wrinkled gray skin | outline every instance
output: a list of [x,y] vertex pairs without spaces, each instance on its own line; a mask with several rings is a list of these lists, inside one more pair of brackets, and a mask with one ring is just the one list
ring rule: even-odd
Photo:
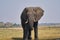
[[29,23],[32,29],[33,26],[33,23],[39,21],[39,18],[40,20],[43,15],[44,11],[45,10],[43,10],[39,7],[27,7],[26,9],[27,11],[27,15],[28,17],[27,22],[29,19]]
[[39,7],[26,7],[23,11],[21,15],[21,22],[23,29],[23,40],[31,40],[31,31],[33,28],[34,25],[34,32],[35,40],[38,40],[38,30],[37,32],[38,28],[37,29],[38,22],[41,18],[43,16],[44,10]]

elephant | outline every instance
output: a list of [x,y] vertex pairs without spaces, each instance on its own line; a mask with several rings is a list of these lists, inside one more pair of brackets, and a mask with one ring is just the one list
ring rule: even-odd
[[28,7],[24,8],[24,10],[22,11],[21,18],[21,23],[23,30],[23,40],[32,40],[31,36],[31,32],[33,29],[34,27],[34,39],[37,40],[38,40],[38,29],[37,25],[38,27],[38,22],[44,14],[44,10],[42,8],[38,7]]

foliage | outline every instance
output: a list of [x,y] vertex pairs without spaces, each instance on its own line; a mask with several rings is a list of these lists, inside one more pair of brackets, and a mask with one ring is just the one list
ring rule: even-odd
[[8,28],[17,27],[21,27],[20,24],[18,24],[14,23],[14,24],[9,22],[3,23],[5,22],[0,22],[0,28]]

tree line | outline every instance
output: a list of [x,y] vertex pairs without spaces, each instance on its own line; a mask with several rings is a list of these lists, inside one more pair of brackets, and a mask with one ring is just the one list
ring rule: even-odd
[[17,27],[21,27],[21,25],[19,24],[9,22],[3,23],[5,22],[0,22],[0,28],[10,28]]

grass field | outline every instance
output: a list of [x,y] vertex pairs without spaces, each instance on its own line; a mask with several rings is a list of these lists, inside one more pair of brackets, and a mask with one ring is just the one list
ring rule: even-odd
[[[39,27],[38,30],[38,36],[39,40],[55,40],[60,38],[60,28],[58,27]],[[22,40],[23,34],[23,30],[20,28],[0,28],[0,40]],[[34,32],[32,30],[32,36],[31,34],[33,40],[34,38]]]

